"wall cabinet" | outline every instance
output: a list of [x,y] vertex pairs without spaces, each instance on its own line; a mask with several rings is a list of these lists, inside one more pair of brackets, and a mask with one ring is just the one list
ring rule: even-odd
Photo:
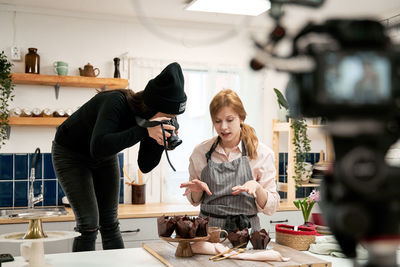
[[[128,84],[128,79],[110,78],[98,78],[94,77],[72,76],[45,75],[39,74],[14,73],[12,76],[12,82],[15,84],[46,86],[54,86],[56,93],[56,99],[58,96],[58,91],[60,86],[89,88],[106,89],[116,89],[127,88]],[[56,118],[52,117],[45,118],[41,117],[9,117],[9,125],[14,126],[58,126],[67,118],[60,117]]]
[[[277,172],[276,178],[278,191],[286,192],[287,196],[285,205],[291,206],[295,209],[293,202],[295,200],[296,192],[296,188],[295,181],[292,177],[295,175],[294,168],[296,162],[295,155],[295,148],[292,141],[294,134],[294,130],[290,126],[292,122],[279,122],[279,120],[273,120],[272,125],[272,145],[276,160],[275,165]],[[287,132],[288,134],[287,142],[288,144],[287,175],[287,183],[279,182],[279,149],[280,133]],[[333,149],[330,137],[325,135],[326,141],[326,156],[328,161],[331,161],[333,157]],[[308,183],[297,186],[300,187],[318,187],[319,184]],[[317,128],[323,129],[324,125],[307,125],[308,129]]]
[[260,221],[261,228],[266,230],[269,234],[271,238],[275,238],[275,226],[278,224],[286,224],[295,226],[296,225],[300,225],[304,223],[303,218],[301,212],[297,210],[293,210],[295,211],[279,211],[270,216],[263,214],[259,213]]
[[[141,247],[143,242],[159,241],[157,226],[157,218],[146,218],[124,219],[119,219],[121,234],[126,248],[130,248]],[[96,250],[102,250],[102,244],[101,237],[99,234],[96,244]]]

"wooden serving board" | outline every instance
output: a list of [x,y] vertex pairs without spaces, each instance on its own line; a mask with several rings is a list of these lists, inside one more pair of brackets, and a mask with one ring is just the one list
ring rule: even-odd
[[255,267],[268,266],[301,267],[305,266],[312,267],[331,267],[331,263],[288,247],[271,242],[268,247],[280,252],[283,257],[289,257],[291,261],[285,262],[279,262],[271,261],[265,262],[253,261],[237,260],[229,259],[217,261],[208,260],[212,255],[201,255],[197,254],[192,257],[183,258],[175,256],[177,245],[176,243],[170,243],[163,241],[159,242],[143,243],[143,248],[159,260],[168,267],[182,267],[205,266],[224,266],[246,267],[250,266]]

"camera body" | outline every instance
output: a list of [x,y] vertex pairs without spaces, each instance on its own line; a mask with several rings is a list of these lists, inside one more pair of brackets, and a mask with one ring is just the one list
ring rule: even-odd
[[299,90],[294,94],[299,98],[295,100],[289,95],[295,92],[288,92],[288,100],[297,107],[297,112],[308,117],[313,117],[322,116],[334,119],[347,116],[362,117],[380,117],[384,114],[397,112],[400,105],[400,52],[395,50],[386,51],[382,49],[365,49],[361,48],[358,50],[354,48],[337,50],[330,50],[320,51],[321,47],[316,51],[313,51],[313,56],[316,63],[316,67],[315,71],[308,73],[301,73],[291,74],[298,88],[293,90]]
[[182,143],[182,141],[178,136],[175,131],[179,129],[179,125],[176,117],[172,117],[171,120],[166,120],[162,121],[162,125],[163,124],[171,125],[175,127],[175,130],[164,130],[170,133],[171,135],[167,140],[168,143],[166,149],[168,150],[172,150],[174,149]]
[[[317,117],[321,116],[333,119],[344,117],[382,117],[382,114],[397,114],[400,106],[400,48],[392,45],[384,32],[384,28],[379,22],[368,20],[328,20],[323,26],[310,24],[294,40],[294,56],[305,55],[311,57],[315,63],[315,68],[311,71],[306,72],[292,73],[292,81],[287,92],[288,101],[294,108],[293,112],[308,117]],[[311,42],[300,50],[299,43],[310,33],[329,36],[325,43]]]

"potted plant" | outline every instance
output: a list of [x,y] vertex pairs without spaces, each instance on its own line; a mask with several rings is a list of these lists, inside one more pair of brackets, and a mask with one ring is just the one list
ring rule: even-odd
[[13,101],[14,96],[13,91],[14,93],[14,84],[12,84],[11,72],[11,68],[13,64],[8,61],[7,57],[3,51],[1,51],[0,56],[0,149],[5,142],[8,138],[9,120],[8,121],[9,113],[9,101]]
[[294,135],[292,141],[295,147],[296,163],[294,167],[295,176],[293,177],[296,182],[296,186],[308,181],[310,179],[312,172],[312,166],[310,163],[306,162],[307,154],[311,151],[310,140],[307,135],[307,125],[304,119],[291,119],[291,127],[294,131]]
[[[295,176],[293,176],[296,182],[296,186],[308,181],[312,173],[312,165],[306,162],[307,153],[311,152],[310,140],[307,135],[307,125],[304,118],[292,118],[290,127],[294,130],[294,135],[292,141],[295,147],[296,159],[296,163],[294,168]],[[274,88],[274,91],[277,97],[278,104],[281,110],[283,108],[288,112],[285,113],[289,115],[289,105],[287,101],[284,96],[278,89]]]
[[303,200],[297,200],[293,201],[293,202],[297,209],[300,209],[302,212],[304,223],[303,225],[307,226],[310,223],[309,218],[310,215],[314,204],[320,201],[320,192],[316,190],[312,190],[312,191],[308,197],[307,197]]

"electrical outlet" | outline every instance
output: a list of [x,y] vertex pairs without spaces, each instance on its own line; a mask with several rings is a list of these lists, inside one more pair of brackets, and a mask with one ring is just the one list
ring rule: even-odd
[[20,48],[16,46],[12,46],[11,49],[11,60],[17,61],[21,60],[21,53]]

